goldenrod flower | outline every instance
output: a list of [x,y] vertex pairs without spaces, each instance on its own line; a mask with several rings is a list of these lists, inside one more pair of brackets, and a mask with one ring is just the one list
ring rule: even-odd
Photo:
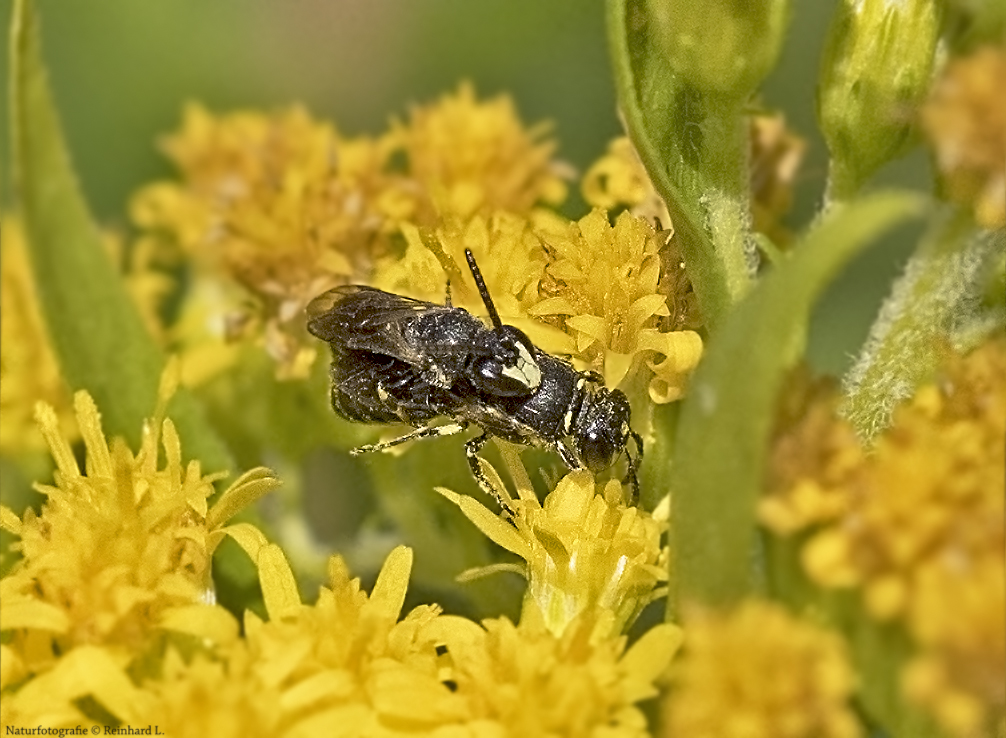
[[327,124],[315,122],[301,107],[270,116],[246,112],[214,117],[197,105],[187,107],[181,132],[165,141],[165,150],[182,172],[184,184],[157,183],[140,192],[132,205],[133,220],[162,241],[162,249],[178,248],[219,279],[228,278],[243,286],[258,301],[258,313],[265,325],[267,349],[289,373],[304,372],[314,355],[301,344],[300,318],[304,307],[311,298],[336,285],[368,273],[374,258],[387,248],[386,234],[394,229],[395,220],[414,211],[412,200],[385,170],[391,151],[387,138],[344,140]]
[[407,124],[395,123],[391,134],[406,157],[408,175],[418,192],[429,201],[432,212],[421,213],[415,221],[432,225],[439,216],[449,215],[465,220],[476,214],[490,215],[500,209],[524,215],[538,205],[559,205],[565,198],[564,168],[552,159],[555,143],[545,137],[550,125],[542,123],[527,130],[517,115],[511,99],[505,95],[483,102],[477,101],[473,87],[467,83],[461,85],[455,94],[448,94],[430,105],[412,107]]
[[987,229],[1006,227],[1006,100],[1003,91],[1006,81],[1006,50],[1000,47],[984,47],[969,56],[950,61],[921,111],[922,127],[934,150],[937,166],[941,173],[947,197],[972,208],[977,221]]
[[285,722],[279,690],[259,675],[256,662],[244,640],[239,640],[220,652],[216,659],[197,652],[187,663],[175,649],[169,649],[164,657],[159,678],[144,685],[149,704],[142,724],[156,724],[161,732],[174,738],[200,738],[211,735],[227,738],[274,738],[283,734],[279,727]]
[[849,702],[855,687],[854,674],[848,662],[843,642],[837,635],[797,620],[778,605],[749,600],[728,615],[694,611],[686,617],[684,650],[672,670],[671,692],[664,705],[664,736],[696,738],[854,738],[861,735],[858,722]]
[[612,211],[625,206],[635,215],[651,222],[659,221],[660,228],[672,229],[672,222],[665,203],[656,191],[642,162],[628,137],[618,137],[609,144],[608,151],[588,169],[581,183],[582,194],[587,203],[595,208]]
[[[557,204],[566,196],[560,166],[552,160],[554,144],[544,139],[545,127],[525,130],[507,97],[478,103],[470,86],[464,84],[456,94],[411,112],[408,124],[395,124],[393,131],[375,138],[347,139],[297,107],[271,116],[246,111],[217,117],[194,105],[187,108],[181,132],[165,141],[165,150],[182,172],[183,184],[157,183],[141,191],[133,202],[133,219],[146,232],[139,243],[169,253],[179,249],[216,280],[237,282],[255,299],[255,306],[241,305],[240,297],[217,319],[236,326],[235,312],[249,315],[242,323],[250,335],[263,337],[267,351],[277,360],[281,375],[302,376],[316,357],[314,349],[305,344],[301,317],[309,300],[340,283],[370,281],[376,261],[389,256],[400,227],[437,227],[443,219],[465,222],[476,214],[488,216],[500,210],[524,213],[541,204]],[[399,154],[406,160],[404,169],[396,165]]]
[[264,468],[248,472],[231,485],[211,508],[207,501],[222,473],[203,475],[198,460],[183,464],[178,435],[170,419],[162,417],[174,380],[169,372],[162,383],[158,414],[145,426],[140,450],[134,455],[121,440],[106,441],[96,406],[86,391],[75,395],[76,418],[86,449],[85,469],[80,468],[51,407],[40,403],[37,418],[55,461],[54,485],[36,485],[48,499],[39,515],[29,509],[20,520],[8,508],[0,508],[1,526],[20,537],[22,559],[0,583],[0,628],[5,633],[4,656],[17,666],[4,665],[2,689],[28,679],[13,697],[20,715],[44,715],[53,706],[90,694],[121,719],[136,717],[140,708],[126,668],[143,673],[145,654],[170,632],[186,633],[210,643],[228,642],[237,636],[237,625],[224,609],[210,605],[210,556],[226,532],[224,524],[231,516],[275,486],[275,479]]
[[[390,553],[370,595],[361,590],[359,579],[350,579],[341,557],[330,559],[328,586],[321,589],[316,605],[302,604],[291,571],[282,552],[259,535],[239,536],[238,540],[256,562],[269,615],[267,623],[246,612],[245,625],[246,638],[219,652],[220,664],[197,659],[187,666],[169,660],[166,678],[148,686],[157,699],[154,711],[173,734],[205,735],[205,729],[220,725],[226,735],[240,735],[247,726],[253,735],[302,736],[324,734],[383,736],[423,733],[441,724],[461,721],[465,714],[465,702],[444,684],[437,649],[442,633],[428,630],[440,613],[436,606],[420,606],[400,620],[412,562],[412,551],[401,546]],[[210,699],[218,687],[222,694],[221,702]]]
[[540,290],[545,299],[530,307],[529,314],[536,316],[561,316],[566,330],[575,337],[576,354],[603,374],[607,386],[616,388],[641,358],[655,375],[649,382],[649,395],[654,402],[668,402],[682,397],[687,376],[701,357],[702,341],[695,331],[661,330],[663,323],[674,325],[679,304],[668,305],[669,281],[662,266],[661,248],[664,240],[649,223],[623,212],[612,227],[603,211],[596,210],[575,223],[561,224],[555,221],[540,232],[550,258]]
[[772,445],[767,486],[768,492],[759,502],[758,512],[761,522],[776,534],[787,535],[816,524],[834,521],[848,509],[848,489],[860,484],[856,477],[863,474],[866,454],[849,423],[836,421],[838,399],[834,382],[814,381],[799,373],[789,380],[779,423],[780,430]]
[[390,258],[381,262],[375,272],[374,285],[393,292],[403,292],[436,302],[444,301],[446,281],[450,279],[452,302],[477,314],[484,314],[485,310],[466,261],[465,248],[472,250],[498,312],[505,322],[525,317],[525,305],[537,298],[538,284],[545,266],[545,255],[531,225],[525,218],[506,212],[498,212],[489,217],[475,216],[466,222],[453,218],[447,219],[434,231],[426,230],[424,236],[417,227],[406,225],[401,229],[408,245],[404,257],[398,259]]
[[22,228],[18,219],[5,215],[2,224],[2,255],[0,259],[0,342],[3,348],[0,354],[0,453],[15,457],[29,451],[42,451],[45,447],[45,441],[36,426],[33,416],[35,404],[40,401],[48,403],[54,410],[60,432],[72,441],[79,437],[71,408],[70,392],[63,378],[49,342],[47,329],[40,313],[34,278],[28,259]]
[[445,647],[444,671],[466,708],[465,727],[474,736],[526,735],[605,736],[649,736],[645,718],[634,703],[656,696],[655,680],[664,672],[681,641],[680,629],[668,623],[653,627],[626,652],[626,637],[598,637],[587,622],[577,621],[559,637],[547,628],[540,619],[526,611],[516,626],[505,618],[483,621],[482,627],[461,618],[441,615],[428,630],[441,633]]
[[1000,548],[997,556],[987,555],[970,563],[950,560],[930,564],[918,572],[908,620],[920,652],[909,661],[902,675],[902,686],[906,695],[919,706],[931,713],[949,735],[967,738],[977,735],[997,735],[995,721],[1002,719],[1006,705],[1006,635],[1003,625],[1006,620],[1006,578]]
[[513,500],[494,469],[484,461],[482,466],[500,499],[504,499],[516,515],[509,523],[475,500],[438,487],[439,493],[454,503],[487,537],[527,562],[517,570],[528,579],[524,610],[533,604],[541,613],[545,626],[559,637],[576,618],[591,623],[600,637],[624,632],[648,603],[666,594],[659,586],[667,580],[668,554],[660,539],[668,527],[669,500],[665,500],[653,514],[623,504],[623,487],[614,479],[598,489],[589,471],[573,471],[562,478],[541,506],[513,447],[503,450],[511,473],[516,483],[518,498]]
[[807,143],[788,129],[784,118],[781,114],[759,114],[750,117],[751,157],[750,177],[751,203],[754,230],[767,235],[776,246],[785,247],[793,237],[781,220],[791,207],[794,178],[804,156]]
[[535,735],[557,730],[567,735],[593,735],[602,727],[614,735],[645,736],[645,720],[633,703],[656,695],[653,682],[665,669],[680,641],[680,630],[668,624],[655,627],[626,652],[624,637],[602,638],[584,621],[559,638],[547,630],[540,619],[529,615],[516,627],[505,619],[485,621],[482,626],[460,617],[442,615],[436,606],[419,606],[401,619],[413,552],[401,546],[390,553],[369,597],[356,579],[350,579],[341,557],[330,559],[329,582],[314,605],[302,604],[290,569],[280,550],[254,535],[238,539],[258,565],[269,621],[246,615],[246,638],[219,650],[215,662],[199,656],[187,665],[169,653],[164,677],[145,686],[153,699],[151,713],[171,734],[196,735],[214,726],[226,734],[302,736],[324,734],[380,736],[427,735]]
[[779,534],[811,526],[811,535],[801,551],[804,568],[813,580],[824,587],[861,587],[867,611],[880,620],[898,619],[905,624],[920,652],[906,674],[906,688],[955,735],[967,735],[1003,708],[1006,689],[1006,636],[1000,626],[1006,613],[1002,551],[1005,544],[1003,467],[1006,462],[1006,342],[995,340],[950,365],[940,383],[921,388],[911,402],[896,412],[893,426],[879,440],[871,457],[862,453],[849,430],[821,431],[829,423],[823,415],[811,421],[812,435],[831,440],[809,454],[821,463],[815,471],[809,463],[804,476],[790,474],[794,484],[762,502],[761,520]]

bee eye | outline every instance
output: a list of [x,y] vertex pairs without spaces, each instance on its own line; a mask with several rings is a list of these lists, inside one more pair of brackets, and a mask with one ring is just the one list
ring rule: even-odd
[[605,435],[594,433],[588,433],[578,439],[578,450],[582,460],[589,470],[595,473],[605,470],[613,464],[615,456],[618,450]]

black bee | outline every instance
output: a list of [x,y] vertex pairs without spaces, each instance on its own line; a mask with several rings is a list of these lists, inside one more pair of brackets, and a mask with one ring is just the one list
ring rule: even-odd
[[[608,468],[625,450],[634,502],[638,497],[637,465],[642,455],[642,439],[630,427],[630,406],[624,392],[607,389],[596,372],[577,372],[570,364],[538,349],[520,329],[502,324],[471,251],[465,250],[468,263],[492,323],[492,329],[463,309],[451,306],[449,284],[446,305],[420,301],[360,285],[338,287],[314,299],[308,307],[308,331],[331,345],[331,403],[336,413],[351,421],[375,423],[405,422],[417,430],[395,439],[354,449],[353,454],[382,450],[411,440],[454,434],[476,424],[483,432],[465,444],[466,453],[474,478],[486,492],[495,495],[480,467],[477,454],[492,435],[516,443],[554,448],[570,469],[586,468],[596,473]],[[630,436],[636,444],[636,459],[626,450]],[[454,421],[441,425],[428,424],[440,415]]]

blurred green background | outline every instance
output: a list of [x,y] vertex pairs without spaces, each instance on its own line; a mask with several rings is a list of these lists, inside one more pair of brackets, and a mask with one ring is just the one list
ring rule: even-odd
[[[176,128],[184,102],[198,99],[218,112],[240,107],[270,109],[298,102],[350,134],[380,131],[391,117],[404,114],[410,104],[430,100],[469,78],[482,96],[509,92],[526,122],[554,121],[560,156],[582,172],[620,131],[600,0],[422,0],[257,2],[250,0],[147,0],[143,2],[39,0],[45,57],[75,163],[95,216],[105,225],[125,227],[129,195],[145,182],[172,174],[156,147],[157,137]],[[762,103],[785,111],[792,128],[810,142],[789,223],[799,229],[812,219],[824,188],[826,153],[814,122],[814,89],[822,41],[834,2],[794,3],[790,30],[779,64],[763,88]],[[891,280],[907,256],[908,241],[874,249],[835,284],[817,311],[809,348],[812,361],[821,369],[841,374],[859,345]],[[910,185],[928,182],[924,158],[918,154],[883,171],[882,181]],[[3,160],[8,163],[7,96],[3,96]],[[10,172],[3,166],[4,206],[10,207]],[[574,197],[567,212],[575,217],[583,212],[582,199]],[[8,61],[6,34],[2,59],[4,78]],[[10,18],[10,0],[3,0],[4,16]]]

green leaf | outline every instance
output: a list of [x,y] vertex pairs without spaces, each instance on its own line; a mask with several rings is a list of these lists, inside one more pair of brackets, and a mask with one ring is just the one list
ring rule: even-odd
[[785,373],[802,354],[810,312],[815,300],[846,262],[891,227],[923,210],[924,200],[917,195],[891,192],[877,194],[835,209],[797,245],[792,256],[775,267],[738,307],[708,344],[707,352],[692,381],[690,392],[682,407],[672,465],[673,501],[672,521],[676,561],[669,608],[672,615],[684,598],[719,604],[734,601],[754,589],[759,557],[755,549],[755,506],[762,482],[765,453],[778,392]]
[[785,13],[785,2],[755,3],[743,6],[733,3],[713,3],[719,11],[720,25],[712,24],[705,5],[690,4],[698,10],[682,20],[682,8],[672,2],[643,2],[639,0],[609,0],[607,10],[609,39],[620,105],[632,140],[656,188],[667,204],[706,326],[715,329],[750,286],[753,243],[749,243],[747,131],[744,107],[750,94],[775,60]]
[[[139,441],[143,420],[153,414],[164,358],[146,329],[103,245],[78,186],[56,114],[41,57],[37,17],[31,0],[15,1],[11,33],[11,102],[15,179],[42,310],[63,373],[72,388],[90,391],[101,412],[106,433],[125,437],[134,447]],[[233,467],[228,452],[202,418],[199,407],[186,391],[178,390],[169,409],[183,441],[183,449],[190,458],[199,458],[208,469],[224,469]]]

